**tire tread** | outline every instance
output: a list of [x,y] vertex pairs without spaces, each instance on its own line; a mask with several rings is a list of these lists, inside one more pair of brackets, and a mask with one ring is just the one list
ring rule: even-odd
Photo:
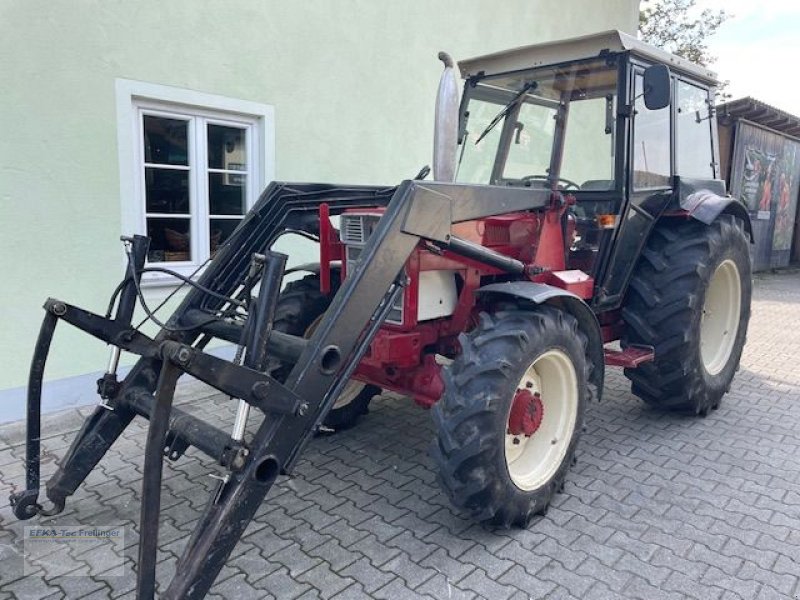
[[[732,216],[724,215],[708,226],[695,221],[676,227],[672,224],[659,226],[651,234],[648,245],[636,267],[622,312],[627,328],[621,345],[638,344],[652,346],[655,350],[655,360],[636,369],[625,369],[624,374],[632,383],[632,392],[646,402],[666,409],[693,414],[706,414],[709,409],[718,406],[724,391],[708,385],[704,369],[697,358],[699,343],[699,315],[707,284],[713,274],[711,261],[731,248],[747,251],[747,242],[743,229]],[[749,260],[744,274],[742,303],[746,306],[739,326],[745,330],[749,319]],[[740,359],[742,341],[734,350],[736,365]]]

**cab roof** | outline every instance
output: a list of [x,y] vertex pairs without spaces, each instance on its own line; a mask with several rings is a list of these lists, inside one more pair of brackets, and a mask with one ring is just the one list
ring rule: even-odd
[[649,61],[665,64],[675,71],[690,75],[711,86],[718,84],[716,73],[706,68],[643,42],[632,36],[617,30],[611,30],[603,32],[567,39],[525,46],[514,49],[488,54],[458,62],[462,77],[466,78],[480,74],[490,75],[523,70],[582,59],[593,58],[605,53],[618,53],[628,51]]

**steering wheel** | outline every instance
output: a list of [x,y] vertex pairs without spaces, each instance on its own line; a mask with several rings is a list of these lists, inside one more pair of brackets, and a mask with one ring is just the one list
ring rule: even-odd
[[[550,182],[550,177],[546,175],[529,175],[521,178],[520,181],[526,184],[530,182],[537,181],[541,181]],[[556,180],[558,184],[564,183],[564,190],[573,189],[578,190],[580,189],[580,185],[568,179],[559,176]]]

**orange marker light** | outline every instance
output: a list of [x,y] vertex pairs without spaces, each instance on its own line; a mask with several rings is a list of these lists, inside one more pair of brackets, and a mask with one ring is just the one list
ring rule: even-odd
[[602,215],[598,215],[596,218],[598,227],[604,229],[610,228],[614,228],[616,224],[616,215],[612,214],[606,214]]

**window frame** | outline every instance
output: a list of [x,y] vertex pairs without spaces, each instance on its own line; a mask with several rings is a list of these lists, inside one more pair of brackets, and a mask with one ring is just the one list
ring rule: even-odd
[[[267,182],[275,179],[275,138],[274,107],[267,105],[173,87],[128,80],[116,79],[121,212],[121,234],[147,234],[147,216],[145,196],[145,163],[143,153],[143,115],[152,115],[188,121],[189,205],[192,260],[176,262],[165,261],[152,264],[169,268],[185,276],[191,275],[210,255],[210,218],[241,218],[234,215],[211,216],[208,200],[208,175],[221,170],[208,167],[208,125],[220,125],[246,129],[248,165],[245,198],[245,212],[253,205]],[[146,273],[142,280],[144,286],[174,285],[179,282],[173,277],[162,273]]]
[[636,131],[637,127],[635,114],[637,97],[636,93],[637,89],[636,82],[637,77],[644,77],[644,71],[648,65],[631,60],[629,97],[632,116],[628,145],[630,154],[629,164],[629,184],[631,192],[653,192],[667,190],[672,188],[671,182],[674,178],[676,166],[675,148],[676,144],[675,135],[676,106],[675,99],[675,81],[674,76],[670,83],[672,100],[669,106],[658,110],[665,111],[668,116],[667,131],[667,136],[670,146],[668,150],[669,160],[669,166],[668,183],[663,185],[641,186],[635,185],[635,155]]
[[[207,259],[210,253],[210,221],[212,217],[209,199],[209,174],[226,172],[222,169],[211,168],[208,164],[208,125],[219,125],[246,131],[246,152],[249,164],[246,173],[245,205],[243,215],[213,215],[214,219],[241,220],[246,212],[255,202],[258,192],[254,183],[259,180],[259,164],[253,159],[257,136],[256,119],[228,115],[223,119],[218,112],[195,109],[184,110],[148,100],[134,100],[137,110],[138,132],[135,153],[135,161],[138,174],[135,183],[135,195],[141,204],[139,232],[147,232],[147,218],[152,215],[146,210],[145,175],[147,167],[171,169],[175,167],[146,162],[143,156],[144,116],[157,116],[187,122],[188,168],[178,168],[189,172],[189,212],[190,254],[193,258],[187,261],[160,261],[154,264],[172,269],[184,275],[188,275]],[[156,218],[183,218],[165,214],[158,214]],[[169,278],[168,274],[148,273],[147,276],[161,276]]]

